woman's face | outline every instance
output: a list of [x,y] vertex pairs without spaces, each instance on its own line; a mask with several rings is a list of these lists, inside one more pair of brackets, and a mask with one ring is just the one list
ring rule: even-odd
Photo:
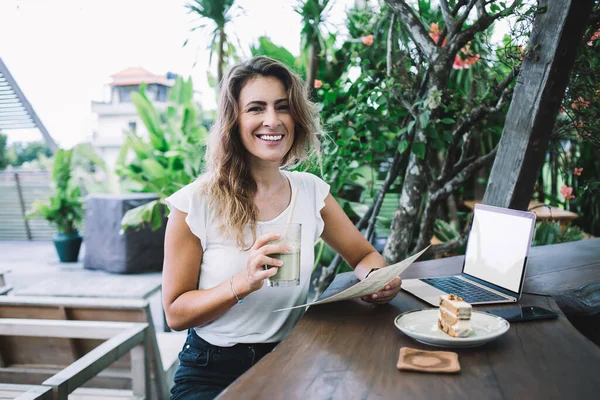
[[294,139],[294,121],[290,111],[286,90],[282,82],[272,77],[259,77],[246,83],[240,93],[238,101],[239,113],[239,126],[242,143],[246,149],[255,160],[275,162],[279,165],[292,146]]

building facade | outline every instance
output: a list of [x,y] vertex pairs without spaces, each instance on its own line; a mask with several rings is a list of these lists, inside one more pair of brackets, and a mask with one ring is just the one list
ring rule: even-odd
[[141,84],[146,83],[146,93],[149,99],[159,111],[166,109],[169,91],[175,81],[176,75],[169,73],[165,76],[156,75],[142,68],[129,68],[111,76],[111,81],[109,85],[110,92],[108,100],[104,102],[93,101],[91,108],[96,117],[94,129],[92,135],[92,145],[101,156],[109,167],[114,167],[127,132],[134,131],[139,135],[146,138],[148,134],[138,114],[132,101],[132,92],[138,92]]

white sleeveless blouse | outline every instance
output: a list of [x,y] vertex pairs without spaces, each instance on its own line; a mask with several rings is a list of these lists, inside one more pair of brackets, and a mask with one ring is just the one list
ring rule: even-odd
[[[197,334],[211,344],[224,347],[232,346],[238,343],[267,343],[281,341],[292,329],[304,312],[304,308],[277,312],[272,310],[290,307],[306,303],[314,261],[314,244],[323,232],[324,224],[320,211],[325,205],[325,199],[329,192],[329,185],[314,175],[303,172],[282,171],[289,181],[293,191],[298,191],[298,196],[293,216],[293,222],[302,224],[302,236],[300,285],[295,287],[269,287],[265,284],[261,289],[248,295],[243,302],[234,306],[219,318],[209,323],[194,328]],[[198,289],[209,289],[227,281],[246,267],[248,252],[239,248],[234,237],[223,236],[218,229],[220,225],[216,219],[215,210],[210,209],[208,199],[197,191],[200,182],[196,181],[184,187],[165,200],[171,210],[175,208],[187,214],[186,221],[193,233],[200,239],[203,250]],[[289,206],[280,215],[269,221],[259,221],[258,225],[286,222],[290,211]],[[252,235],[247,228],[246,244],[249,248],[252,242]]]

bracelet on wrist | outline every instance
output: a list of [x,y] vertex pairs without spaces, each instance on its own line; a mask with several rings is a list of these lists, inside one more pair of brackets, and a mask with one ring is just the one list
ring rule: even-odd
[[231,291],[237,301],[238,305],[239,304],[243,302],[243,299],[240,299],[237,294],[234,288],[233,280],[233,276],[230,280],[230,285]]

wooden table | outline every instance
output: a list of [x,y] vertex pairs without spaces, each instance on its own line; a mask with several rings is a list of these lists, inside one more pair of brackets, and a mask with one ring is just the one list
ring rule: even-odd
[[[497,340],[473,349],[456,349],[463,371],[457,375],[428,374],[398,371],[396,365],[400,348],[405,347],[432,350],[437,349],[417,342],[400,332],[392,323],[399,313],[430,306],[405,292],[401,292],[393,302],[385,306],[375,306],[356,300],[321,305],[310,308],[291,333],[281,344],[223,392],[219,399],[257,398],[290,399],[471,399],[501,399],[540,398],[596,399],[600,390],[598,371],[600,364],[600,349],[573,327],[551,296],[576,287],[583,281],[600,283],[600,239],[532,249],[525,287],[527,291],[543,293],[544,295],[525,294],[520,301],[520,305],[537,305],[557,312],[561,316],[556,320],[538,321],[513,324],[508,332]],[[461,257],[416,263],[403,274],[403,278],[436,276],[460,272]],[[341,274],[336,280],[351,279],[351,274]],[[475,309],[502,307],[489,305]]]
[[230,386],[219,399],[393,399],[530,399],[577,399],[596,398],[599,390],[598,367],[600,363],[600,349],[573,328],[550,297],[526,295],[522,304],[541,306],[562,314],[558,320],[513,324],[508,332],[498,339],[481,347],[470,349],[456,349],[462,369],[459,375],[428,374],[398,371],[396,365],[400,348],[405,347],[430,350],[440,350],[415,341],[400,332],[393,324],[394,319],[400,312],[427,307],[426,304],[403,292],[388,306],[372,306],[358,300],[326,304],[312,307],[301,320],[286,340]]
[[[579,217],[576,213],[566,210],[552,206],[549,206],[539,202],[531,201],[528,206],[528,210],[534,212],[538,221],[547,220],[556,220],[562,223],[568,222],[578,218]],[[474,205],[477,204],[482,203],[482,200],[476,200],[474,201],[464,201],[464,205],[472,210],[474,209]]]

